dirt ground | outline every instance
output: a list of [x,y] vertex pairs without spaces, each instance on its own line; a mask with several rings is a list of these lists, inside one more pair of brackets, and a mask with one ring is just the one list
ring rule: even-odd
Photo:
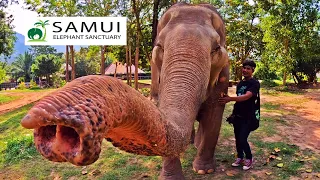
[[17,100],[4,104],[0,105],[0,115],[13,110],[19,108],[23,106],[31,103],[37,101],[43,97],[56,90],[53,89],[52,90],[35,92],[17,92],[12,90],[8,90],[5,92],[1,94],[6,95],[18,96],[22,97]]
[[[262,104],[267,102],[275,104],[280,104],[280,109],[284,109],[285,114],[277,114],[265,112],[261,112],[262,116],[273,116],[283,119],[287,125],[279,126],[278,127],[280,130],[280,134],[284,137],[288,138],[293,143],[297,145],[302,149],[310,149],[320,154],[320,90],[311,90],[307,92],[300,95],[288,96],[278,96],[278,97],[266,95],[261,94]],[[271,140],[278,141],[279,136],[275,136],[268,139]]]

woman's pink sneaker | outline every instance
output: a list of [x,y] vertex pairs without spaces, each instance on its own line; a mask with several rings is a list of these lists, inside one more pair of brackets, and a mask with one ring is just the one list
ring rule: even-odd
[[243,166],[243,170],[248,170],[253,167],[253,158],[251,159],[246,159],[245,161],[245,165]]
[[234,163],[232,163],[233,168],[234,167],[237,167],[241,165],[241,163],[242,165],[244,161],[242,160],[244,159],[238,158],[237,158]]

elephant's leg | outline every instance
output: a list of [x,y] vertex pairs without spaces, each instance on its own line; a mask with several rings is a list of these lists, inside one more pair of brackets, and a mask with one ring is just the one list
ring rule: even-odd
[[[196,172],[200,174],[211,173],[215,170],[215,161],[214,156],[216,145],[217,144],[221,126],[223,112],[225,106],[218,103],[217,100],[221,96],[221,92],[227,93],[228,87],[228,82],[226,82],[228,78],[227,74],[222,72],[219,79],[220,81],[214,89],[207,101],[203,104],[198,116],[199,120],[199,127],[195,139],[195,145],[197,148],[197,154],[193,163],[193,168]],[[220,78],[224,76],[226,78]]]
[[163,157],[163,165],[162,170],[160,174],[159,180],[183,180],[185,179],[183,175],[180,159],[179,157]]

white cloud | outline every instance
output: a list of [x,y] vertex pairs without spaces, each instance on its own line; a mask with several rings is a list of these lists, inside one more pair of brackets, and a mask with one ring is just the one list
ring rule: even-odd
[[6,13],[13,15],[14,19],[14,20],[12,23],[14,27],[14,31],[15,31],[21,34],[25,34],[26,29],[24,27],[24,21],[27,19],[34,19],[39,16],[38,15],[36,12],[25,9],[22,7],[25,7],[24,2],[23,0],[19,0],[19,4],[13,4],[8,6],[5,10]]

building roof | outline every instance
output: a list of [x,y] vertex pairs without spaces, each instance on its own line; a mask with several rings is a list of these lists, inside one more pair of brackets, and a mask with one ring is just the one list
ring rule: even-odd
[[[107,75],[114,74],[115,72],[115,68],[118,67],[117,68],[116,73],[119,74],[126,74],[126,66],[127,66],[125,62],[125,64],[119,63],[121,62],[116,62],[117,64],[117,66],[116,65],[115,63],[110,64],[109,66],[105,68],[105,74]],[[135,66],[133,65],[131,65],[131,74],[134,74],[135,72]],[[138,73],[145,73],[145,72],[138,68]],[[128,67],[128,71],[130,72],[130,67]]]

